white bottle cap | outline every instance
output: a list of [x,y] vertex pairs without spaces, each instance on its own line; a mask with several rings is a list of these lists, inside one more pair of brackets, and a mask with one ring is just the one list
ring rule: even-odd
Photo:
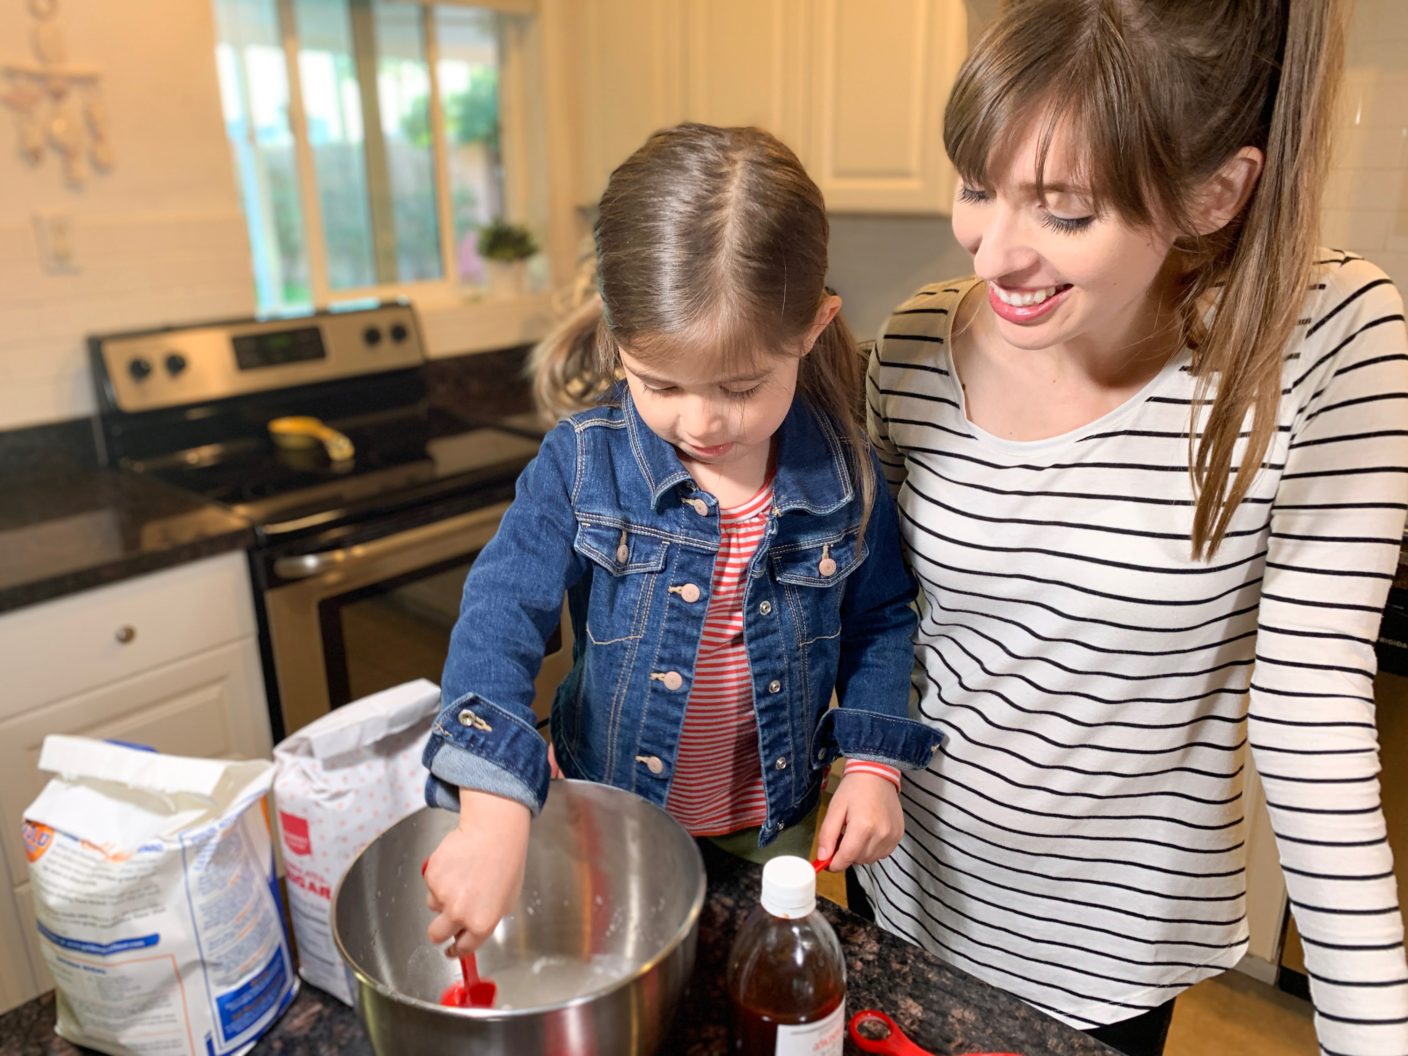
[[807,860],[794,856],[782,856],[766,861],[763,871],[761,900],[763,908],[772,915],[787,919],[797,919],[808,915],[816,909],[816,871]]

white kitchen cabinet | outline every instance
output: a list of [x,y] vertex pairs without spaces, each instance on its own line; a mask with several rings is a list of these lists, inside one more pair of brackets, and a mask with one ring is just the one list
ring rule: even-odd
[[943,112],[951,85],[966,52],[966,19],[958,0],[886,0],[878,5],[866,0],[813,0],[814,62],[810,86],[812,131],[804,160],[826,198],[829,209],[836,212],[947,213],[952,203],[953,173],[942,144]]
[[681,0],[579,0],[567,7],[568,16],[577,19],[570,34],[580,43],[574,54],[577,67],[580,169],[579,204],[595,205],[612,170],[643,142],[649,133],[683,119],[682,82],[679,76],[683,45]]
[[595,204],[611,171],[654,130],[687,119],[722,125],[756,124],[773,132],[798,153],[836,213],[945,213],[951,204],[953,174],[942,147],[942,113],[948,92],[966,49],[966,17],[961,0],[887,0],[879,5],[861,0],[585,0],[573,8],[579,65],[580,205]]
[[168,753],[209,757],[268,757],[272,747],[249,578],[244,553],[234,552],[0,615],[0,655],[7,659],[7,683],[0,704],[0,856],[7,877],[0,898],[0,1012],[29,999],[51,986],[36,944],[20,827],[22,814],[48,778],[37,771],[38,754],[46,734],[63,733],[140,743]]

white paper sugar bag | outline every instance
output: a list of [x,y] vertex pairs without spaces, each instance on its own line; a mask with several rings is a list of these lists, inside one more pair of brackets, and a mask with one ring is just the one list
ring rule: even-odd
[[291,916],[298,953],[299,971],[305,980],[350,1004],[352,1000],[343,964],[331,938],[331,898],[340,879],[362,848],[398,821],[423,806],[426,773],[420,761],[428,732],[439,705],[440,691],[433,682],[416,680],[343,706],[294,733],[275,748],[276,771],[274,793]]
[[42,748],[38,769],[54,775],[24,814],[24,835],[41,949],[57,988],[57,1033],[70,1042],[120,1056],[197,1053],[224,1056],[247,1052],[294,998],[297,986],[274,870],[273,846],[265,799],[272,785],[273,765],[267,761],[228,761],[176,757],[80,737],[48,736]]

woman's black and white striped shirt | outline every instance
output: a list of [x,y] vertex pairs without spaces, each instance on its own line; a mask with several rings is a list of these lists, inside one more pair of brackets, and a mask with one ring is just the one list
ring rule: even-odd
[[1310,973],[1324,1050],[1358,1055],[1408,1053],[1408,991],[1401,917],[1380,803],[1373,693],[1374,639],[1402,540],[1408,492],[1408,350],[1401,297],[1380,270],[1353,255],[1323,250],[1304,317],[1286,357],[1278,429],[1263,468],[1216,555],[1206,563],[1190,559],[1191,494],[1187,439],[1194,386],[1185,351],[1125,405],[1074,433],[1036,442],[1005,442],[968,423],[946,344],[953,310],[974,279],[928,286],[890,317],[872,359],[868,389],[871,430],[897,499],[907,556],[920,585],[915,677],[918,713],[947,736],[931,769],[904,776],[907,835],[895,853],[864,876],[882,924],[967,970],[1082,1028],[1127,1019],[1236,962],[1246,949],[1244,782],[1250,747],[1263,782]]

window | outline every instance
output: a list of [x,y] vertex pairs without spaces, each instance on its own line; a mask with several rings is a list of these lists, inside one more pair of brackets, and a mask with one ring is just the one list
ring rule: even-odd
[[522,0],[487,0],[478,6],[385,0],[214,0],[218,41],[216,57],[226,126],[248,225],[260,312],[291,311],[336,300],[443,285],[483,286],[486,271],[476,249],[476,233],[483,224],[515,213],[504,158],[515,132],[500,98],[532,9]]

